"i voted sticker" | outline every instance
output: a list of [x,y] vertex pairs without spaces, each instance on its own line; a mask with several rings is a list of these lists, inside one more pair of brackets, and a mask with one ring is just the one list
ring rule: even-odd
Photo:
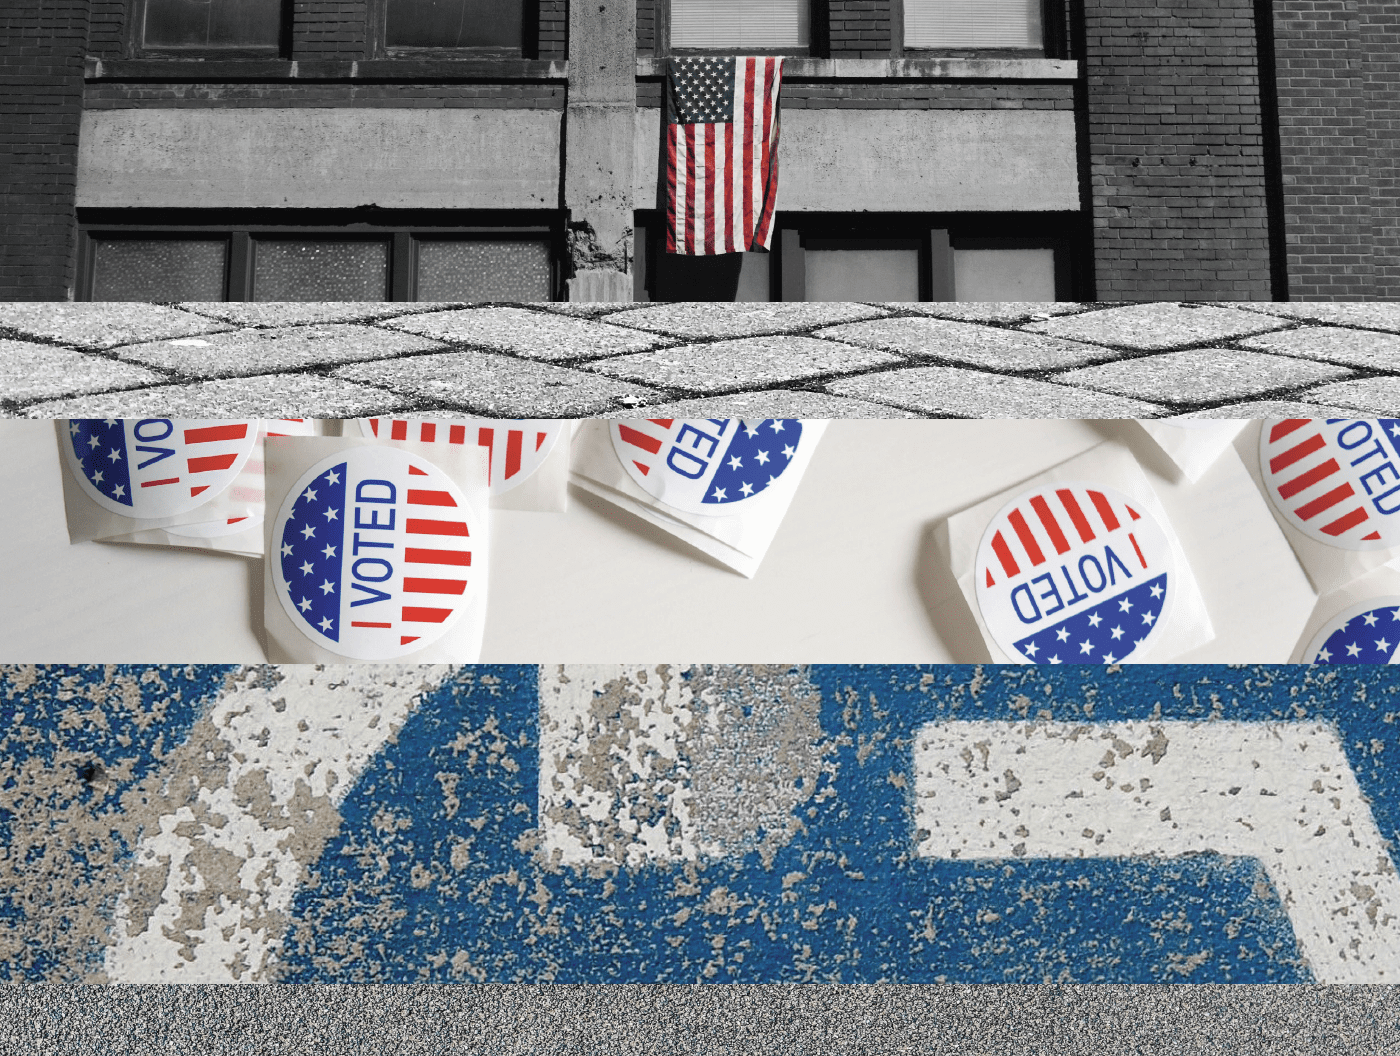
[[460,489],[443,471],[421,457],[394,447],[362,446],[327,458],[305,473],[285,499],[274,524],[274,586],[288,616],[308,638],[333,653],[355,660],[387,660],[424,648],[444,635],[470,605],[474,597],[473,538],[479,523]]
[[1364,664],[1379,665],[1400,663],[1400,596],[1386,596],[1367,600],[1351,607],[1331,619],[1314,637],[1303,657],[1304,663],[1321,664]]
[[548,458],[565,427],[565,423],[555,420],[489,420],[467,421],[373,418],[361,420],[360,426],[365,437],[456,445],[476,444],[488,451],[490,467],[490,486],[492,495],[504,494],[531,477]]
[[804,437],[803,423],[799,420],[705,420],[641,419],[611,422],[610,428],[614,449],[633,480],[650,495],[670,507],[693,514],[719,515],[735,513],[759,501],[792,465]]
[[1358,551],[1386,549],[1400,545],[1400,420],[1290,419],[1265,421],[1261,436],[1260,458],[1263,479],[1270,500],[1287,521],[1310,538],[1334,547]]
[[1049,485],[1024,494],[1004,508],[988,527],[980,546],[976,565],[978,603],[986,626],[1002,651],[1016,661],[1044,664],[1110,664],[1144,655],[1168,619],[1179,576],[1167,533],[1141,504],[1108,487],[1077,483]]
[[84,493],[109,512],[140,519],[170,517],[194,510],[230,486],[252,454],[258,439],[259,421],[253,420],[107,419],[70,419],[65,452],[70,468]]

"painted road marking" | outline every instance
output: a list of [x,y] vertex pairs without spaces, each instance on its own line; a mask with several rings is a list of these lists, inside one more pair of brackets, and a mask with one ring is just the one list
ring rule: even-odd
[[[196,725],[186,745],[198,746],[204,760],[172,760],[189,764],[184,785],[166,785],[169,808],[154,831],[144,833],[131,863],[128,890],[119,896],[113,927],[115,943],[106,950],[106,972],[113,983],[223,983],[260,981],[274,957],[289,923],[288,914],[305,866],[314,863],[338,820],[337,807],[375,753],[400,729],[421,694],[449,677],[452,668],[415,665],[321,667],[289,665],[245,671]],[[157,903],[148,914],[132,914],[133,890],[153,887],[161,892]]]
[[1282,898],[1300,946],[1320,983],[1400,982],[1400,880],[1334,728],[1318,723],[1248,723],[1216,721],[1084,725],[996,722],[933,723],[920,730],[914,752],[918,852],[925,857],[959,859],[1054,858],[1150,858],[1212,853],[1258,858]]

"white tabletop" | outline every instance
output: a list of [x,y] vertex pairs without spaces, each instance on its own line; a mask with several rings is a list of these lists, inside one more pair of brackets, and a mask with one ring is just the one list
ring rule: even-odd
[[[951,575],[939,563],[929,532],[941,519],[1110,438],[1129,444],[1162,498],[1204,592],[1218,638],[1179,660],[1195,662],[1285,662],[1316,597],[1235,452],[1228,453],[1197,485],[1186,484],[1148,437],[1132,423],[1061,420],[842,420],[833,422],[757,577],[746,580],[633,517],[574,489],[571,511],[565,514],[495,513],[489,610],[483,662],[977,662],[988,657]],[[0,483],[13,511],[0,526],[5,604],[0,617],[0,661],[35,663],[260,663],[261,576],[257,563],[244,558],[145,546],[67,542],[57,446],[52,422],[0,421]]]

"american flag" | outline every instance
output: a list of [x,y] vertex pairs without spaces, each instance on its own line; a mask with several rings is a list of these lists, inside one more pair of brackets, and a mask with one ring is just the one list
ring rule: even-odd
[[472,567],[471,516],[462,494],[440,469],[401,450],[374,447],[327,459],[304,476],[283,506],[274,535],[279,545],[277,586],[284,607],[312,638],[353,659],[385,659],[421,647],[439,636],[470,602],[468,570]]
[[646,480],[665,476],[667,485],[652,493],[664,496],[677,489],[695,499],[701,507],[718,514],[723,508],[761,494],[781,477],[796,455],[803,432],[801,420],[685,420],[659,419],[613,422],[615,446]]
[[70,420],[68,426],[75,462],[92,493],[102,497],[113,509],[134,517],[160,517],[192,510],[229,485],[252,454],[258,427],[257,420],[186,420],[152,419],[128,420],[107,418]]
[[488,451],[491,490],[493,494],[502,494],[531,476],[547,458],[563,428],[561,422],[544,420],[517,420],[519,425],[511,425],[506,421],[486,420],[468,423],[445,420],[416,420],[372,418],[363,422],[367,435],[397,440],[462,445],[473,442]]
[[1296,527],[1317,538],[1362,549],[1397,544],[1400,525],[1391,528],[1388,518],[1400,509],[1400,420],[1290,419],[1265,422],[1261,458],[1271,497]]
[[712,255],[768,248],[771,239],[778,175],[778,99],[783,59],[776,57],[688,57],[670,59],[665,164],[667,195],[667,252],[688,255]]
[[979,602],[982,613],[1001,645],[1033,664],[1109,664],[1123,661],[1140,648],[1158,626],[1168,599],[1171,577],[1169,549],[1164,538],[1126,497],[1106,489],[1080,485],[1064,485],[1033,492],[1003,511],[989,528],[979,556]]
[[1400,650],[1400,604],[1368,609],[1352,617],[1326,637],[1311,659],[1315,664],[1367,664],[1380,665],[1400,662],[1396,657]]

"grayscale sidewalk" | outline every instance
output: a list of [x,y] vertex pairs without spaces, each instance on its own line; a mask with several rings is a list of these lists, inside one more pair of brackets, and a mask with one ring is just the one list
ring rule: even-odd
[[0,417],[136,416],[227,417],[355,417],[382,413],[443,411],[518,418],[614,416],[656,411],[682,416],[1110,418],[1323,416],[1323,412],[1400,414],[1400,304],[853,304],[556,304],[520,305],[207,303],[178,305],[0,302]]

